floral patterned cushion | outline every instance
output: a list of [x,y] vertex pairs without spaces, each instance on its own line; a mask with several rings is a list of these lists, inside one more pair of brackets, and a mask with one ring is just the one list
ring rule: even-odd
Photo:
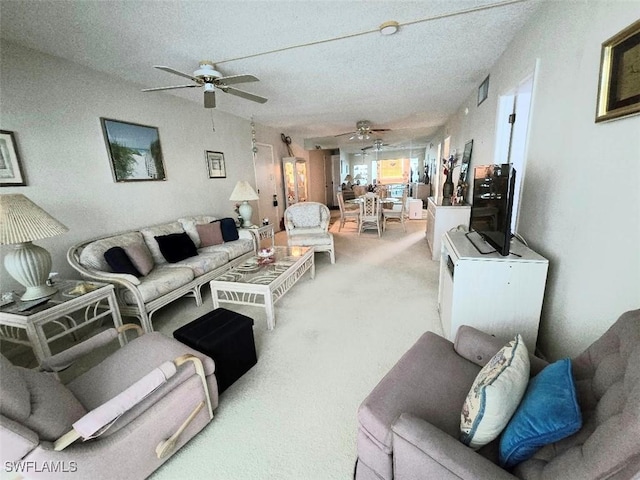
[[472,448],[477,449],[487,444],[499,436],[516,410],[524,394],[529,380],[530,370],[529,354],[521,335],[516,335],[515,339],[511,341],[500,350],[482,369],[478,374],[464,402],[461,417],[461,441]]

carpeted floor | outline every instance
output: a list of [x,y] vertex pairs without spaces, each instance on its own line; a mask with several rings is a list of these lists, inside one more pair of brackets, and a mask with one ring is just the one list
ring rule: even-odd
[[[335,239],[336,263],[332,266],[326,253],[316,253],[316,276],[313,281],[307,273],[276,305],[276,328],[267,332],[264,309],[226,305],[253,318],[258,364],[223,393],[213,421],[153,475],[152,479],[289,480],[346,480],[352,478],[356,449],[356,411],[360,403],[388,370],[425,330],[442,333],[437,311],[438,263],[431,261],[425,238],[425,220],[407,221],[407,233],[397,224],[390,225],[380,239],[375,231],[365,231],[358,237],[354,223],[348,223],[339,234],[337,222],[330,227]],[[205,304],[197,309],[191,299],[182,299],[154,316],[155,327],[169,336],[178,327],[212,309],[210,297],[206,291]],[[276,244],[286,244],[286,236],[280,232]]]

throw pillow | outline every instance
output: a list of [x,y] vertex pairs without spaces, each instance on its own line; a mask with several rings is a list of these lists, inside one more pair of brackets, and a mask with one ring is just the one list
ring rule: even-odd
[[154,266],[154,262],[151,253],[145,244],[140,243],[138,244],[126,245],[123,247],[128,256],[133,264],[142,276],[147,276]]
[[509,468],[531,457],[539,449],[545,445],[558,441],[578,431],[582,424],[582,417],[577,398],[571,363],[568,358],[558,361],[546,367],[531,380],[520,405],[505,429],[501,438],[499,448],[499,462],[504,467]]
[[222,235],[225,242],[233,241],[239,239],[238,230],[234,219],[227,217],[219,220],[221,227]]
[[118,246],[109,249],[104,253],[104,257],[112,272],[117,273],[133,275],[137,277],[141,277],[141,274],[134,265],[123,248]]
[[200,241],[201,247],[206,247],[220,244],[224,243],[220,222],[214,222],[207,224],[200,224],[196,225],[196,229],[198,233]]
[[530,367],[528,351],[521,336],[517,336],[501,349],[479,372],[464,402],[461,417],[461,441],[472,448],[477,449],[487,444],[499,436],[518,406],[526,389],[530,373]]
[[160,251],[168,263],[175,263],[198,254],[195,245],[186,232],[181,233],[176,233],[160,236],[156,236],[155,238],[158,243]]

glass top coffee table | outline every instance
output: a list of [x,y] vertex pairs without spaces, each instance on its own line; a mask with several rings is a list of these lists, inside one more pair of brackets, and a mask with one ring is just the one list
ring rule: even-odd
[[312,280],[315,276],[314,249],[307,247],[287,247],[275,246],[273,255],[267,259],[255,256],[243,263],[232,268],[210,282],[214,309],[218,308],[221,302],[264,307],[266,311],[268,329],[272,330],[275,326],[274,303],[281,297],[310,269]]

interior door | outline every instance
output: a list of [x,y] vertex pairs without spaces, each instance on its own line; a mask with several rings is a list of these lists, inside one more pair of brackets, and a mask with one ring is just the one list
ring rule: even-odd
[[272,145],[266,144],[256,143],[258,151],[254,157],[254,165],[256,180],[257,192],[259,196],[258,204],[259,218],[259,224],[262,224],[263,218],[268,218],[270,224],[274,225],[275,230],[278,231],[279,220],[280,216],[279,211],[279,206],[274,206],[274,195],[277,195],[276,173],[275,162]]

